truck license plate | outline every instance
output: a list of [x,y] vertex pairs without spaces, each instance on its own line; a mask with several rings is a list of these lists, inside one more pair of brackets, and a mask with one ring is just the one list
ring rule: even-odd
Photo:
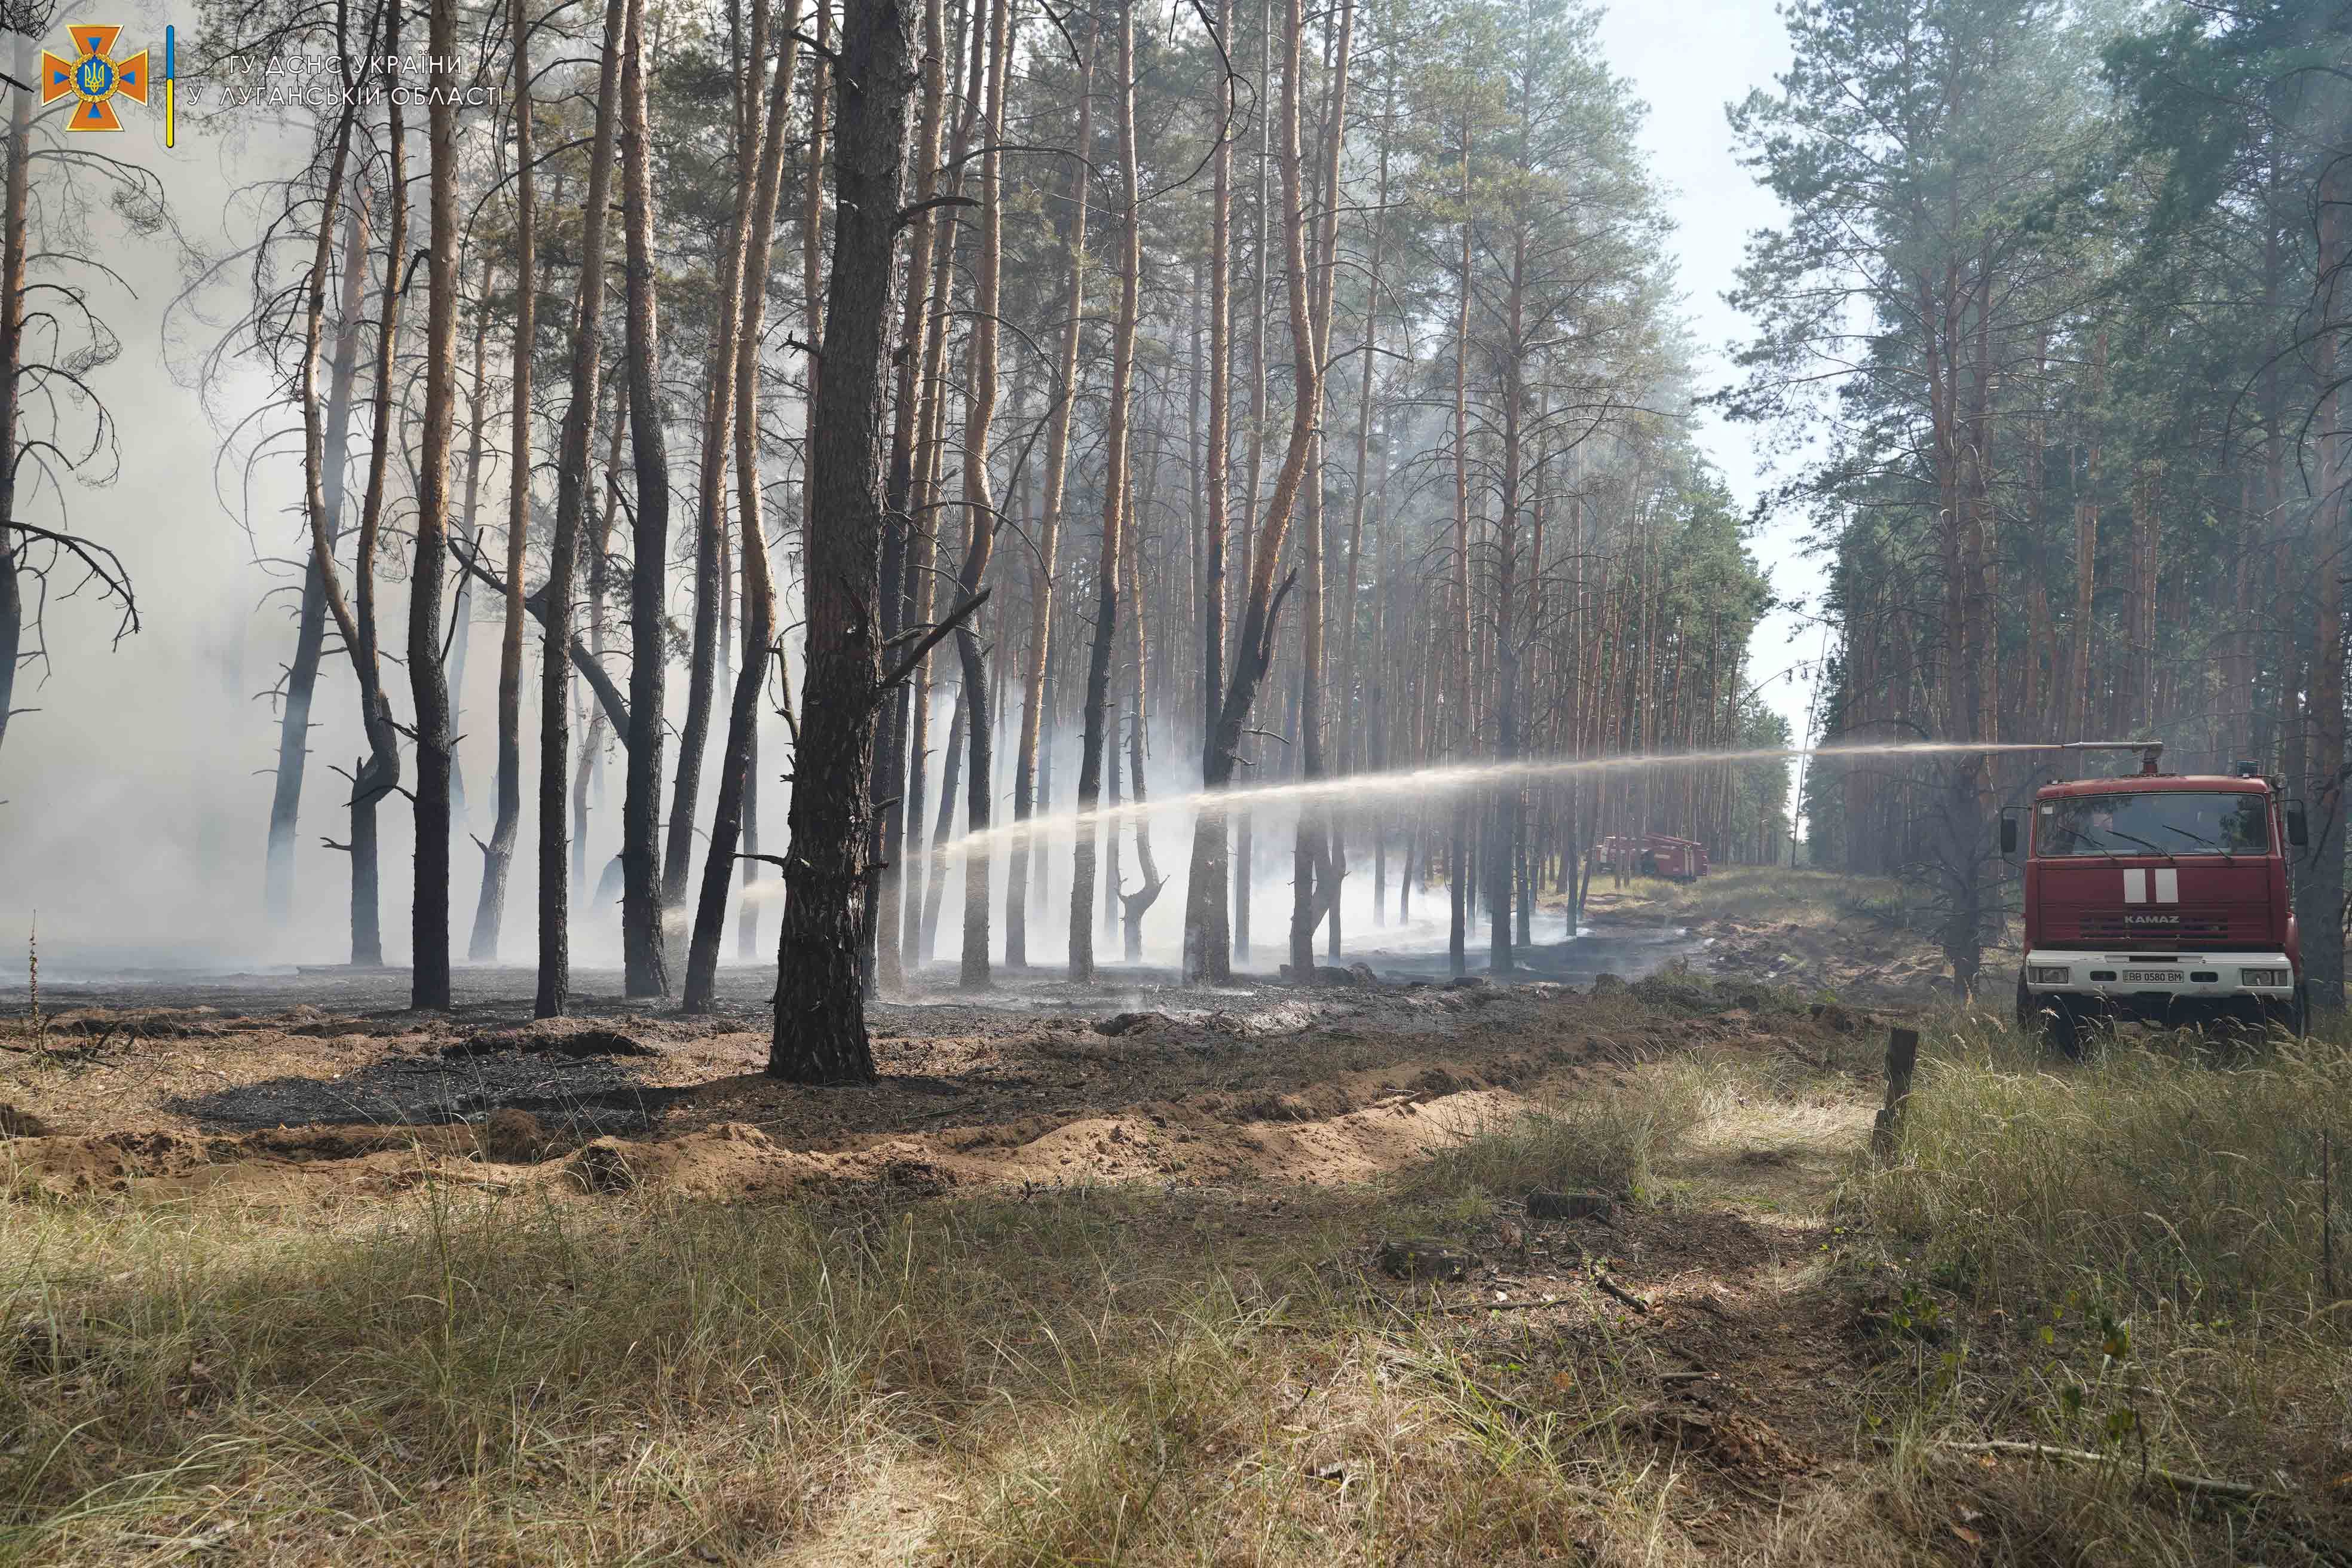
[[2123,970],[2121,973],[2121,982],[2126,984],[2179,984],[2182,979],[2182,972],[2175,970]]

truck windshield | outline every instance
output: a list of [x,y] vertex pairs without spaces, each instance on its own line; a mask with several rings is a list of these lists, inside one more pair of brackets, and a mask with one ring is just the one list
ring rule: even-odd
[[2270,846],[2264,796],[2257,794],[2165,791],[2073,797],[2042,803],[2038,806],[2034,852],[2043,857],[2267,853]]

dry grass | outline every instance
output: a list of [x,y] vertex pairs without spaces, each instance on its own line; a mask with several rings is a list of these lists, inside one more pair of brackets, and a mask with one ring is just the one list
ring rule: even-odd
[[[1888,1374],[1873,1416],[1906,1445],[1906,1466],[1925,1466],[1935,1443],[1994,1436],[2034,1440],[2113,1456],[2113,1467],[2008,1474],[1995,1490],[2011,1540],[2105,1538],[2113,1560],[2152,1563],[2346,1561],[2344,1478],[2352,1462],[2352,1312],[2328,1277],[2323,1215],[2332,1216],[2340,1270],[2349,1182],[2338,1164],[2332,1195],[2320,1182],[2319,1135],[2352,1132],[2352,1053],[2337,1039],[2223,1046],[2189,1035],[2116,1037],[2081,1064],[2056,1064],[2000,1021],[1974,1013],[1948,1019],[1928,1043],[1901,1157],[1890,1168],[1856,1164],[1844,1204],[1890,1345]],[[2137,1479],[2149,1465],[2236,1480],[2292,1496],[2298,1512],[2184,1532],[2185,1504],[2151,1496]]]
[[[1902,1161],[1884,1171],[1853,1155],[1851,1081],[1741,1056],[1693,1056],[1628,1068],[1610,1087],[1488,1128],[1375,1190],[1117,1189],[855,1206],[725,1205],[633,1196],[505,1196],[430,1186],[387,1204],[260,1208],[0,1198],[0,1563],[160,1562],[572,1563],[870,1561],[990,1563],[2112,1563],[2342,1562],[2326,1500],[2347,1458],[2345,1340],[2320,1268],[2308,1137],[2352,1088],[2352,1053],[2330,1045],[2218,1065],[2163,1042],[2054,1070],[1995,1023],[1967,1017],[1933,1037]],[[1789,1341],[1868,1334],[1876,1370],[1832,1399],[1821,1468],[1774,1497],[1659,1435],[1657,1355],[1696,1324],[1432,1311],[1359,1277],[1370,1238],[1406,1226],[1475,1244],[1530,1186],[1594,1188],[1669,1207],[1655,1231],[1711,1220],[1806,1239],[1796,1257],[1753,1259],[1741,1290],[1752,1394]],[[2294,1490],[2294,1511],[2200,1507],[2137,1484],[2140,1460]],[[1939,1446],[1984,1436],[2035,1437],[2116,1455],[2100,1468],[1982,1467]],[[1816,1255],[1833,1191],[1845,1232]]]
[[1398,1188],[1407,1200],[1475,1211],[1485,1199],[1521,1199],[1532,1189],[1598,1193],[1640,1204],[1656,1203],[1664,1191],[1658,1170],[1706,1115],[1710,1086],[1704,1073],[1686,1064],[1655,1065],[1624,1086],[1549,1104],[1487,1125],[1407,1173]]
[[13,1363],[0,1405],[0,1563],[115,1563],[217,1548],[275,1563],[778,1561],[786,1543],[871,1543],[893,1527],[914,1556],[1009,1563],[1198,1560],[1536,1562],[1581,1542],[1608,1561],[1666,1561],[1640,1549],[1666,1477],[1586,1440],[1611,1404],[1596,1384],[1522,1420],[1444,1334],[1404,1327],[1348,1287],[1366,1200],[1340,1193],[1282,1234],[1244,1241],[1237,1214],[1176,1194],[1097,1193],[854,1215],[605,1200],[549,1203],[430,1194],[357,1226],[323,1213],[229,1215],[15,1204],[0,1208],[0,1311]]

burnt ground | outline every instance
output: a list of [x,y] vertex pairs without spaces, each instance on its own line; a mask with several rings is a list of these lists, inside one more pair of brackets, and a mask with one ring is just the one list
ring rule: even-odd
[[580,974],[577,1017],[534,1024],[527,969],[461,970],[450,1015],[408,1012],[405,972],[331,970],[262,975],[119,977],[45,986],[43,1036],[0,999],[0,1089],[18,1171],[50,1190],[272,1184],[298,1166],[307,1191],[334,1184],[335,1150],[349,1150],[357,1185],[373,1192],[394,1152],[463,1164],[469,1181],[532,1184],[584,1145],[619,1138],[636,1174],[716,1196],[883,1178],[924,1188],[1122,1180],[1353,1182],[1376,1174],[1484,1120],[1661,1055],[1711,1042],[1818,1058],[1780,1037],[1802,1018],[1732,990],[1692,1010],[1643,1004],[1619,982],[1701,952],[1684,928],[1645,923],[1533,949],[1524,980],[1441,982],[1444,954],[1365,945],[1371,982],[1335,975],[1310,988],[1253,981],[1213,992],[1175,987],[1161,971],[1115,972],[1095,987],[1027,977],[976,997],[941,990],[868,1008],[881,1082],[859,1090],[804,1089],[765,1076],[773,970],[722,971],[719,1011],[703,1018],[623,999],[617,973]]

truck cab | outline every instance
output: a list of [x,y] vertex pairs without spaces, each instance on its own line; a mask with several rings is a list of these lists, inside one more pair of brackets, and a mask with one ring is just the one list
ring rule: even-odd
[[2130,1017],[2179,1026],[2232,1016],[2252,1023],[2280,1020],[2301,1031],[2306,1008],[2299,942],[2290,895],[2288,850],[2305,841],[2302,808],[2282,799],[2280,784],[2245,763],[2231,776],[2158,773],[2159,748],[2150,745],[2140,774],[2044,784],[2022,816],[2005,815],[2000,827],[2004,855],[2015,854],[2023,839],[2024,955],[2017,992],[2018,1020],[2071,1056],[2099,1018]]

